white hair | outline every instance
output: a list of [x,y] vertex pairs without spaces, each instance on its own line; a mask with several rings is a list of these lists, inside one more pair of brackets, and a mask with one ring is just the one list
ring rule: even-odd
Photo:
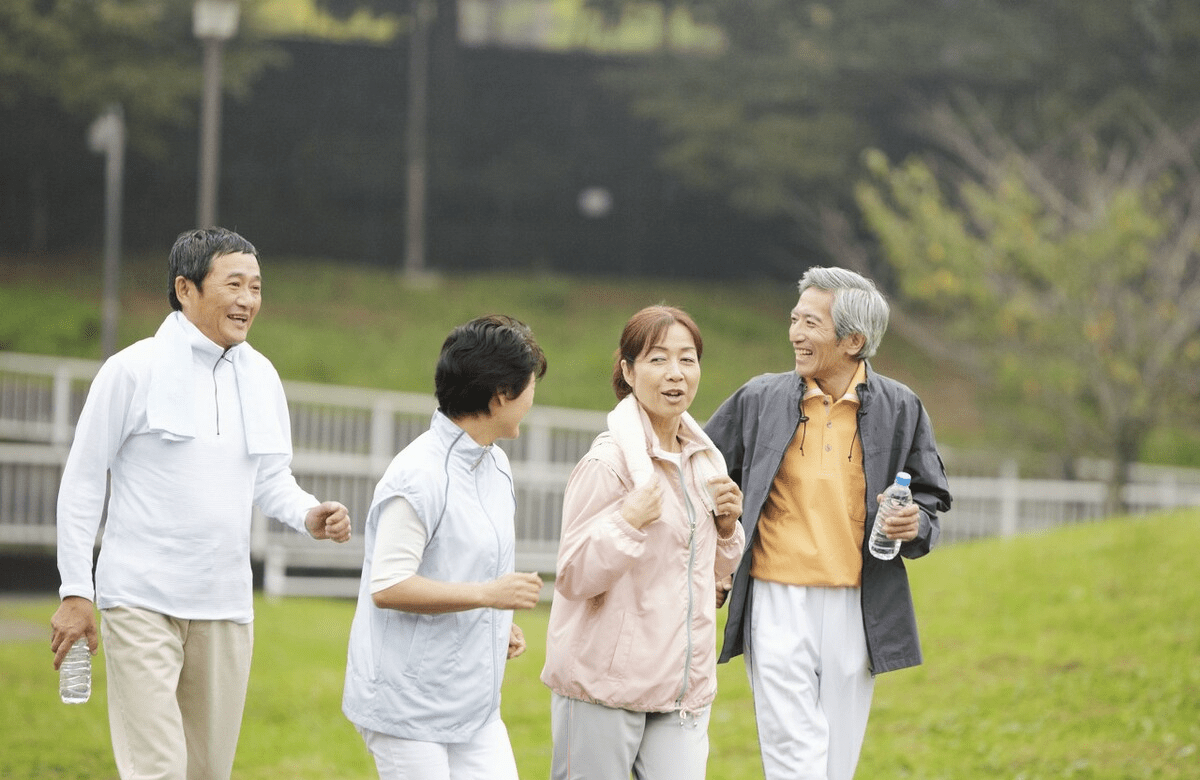
[[864,344],[855,358],[864,359],[874,356],[887,328],[889,317],[889,305],[872,281],[853,271],[836,267],[812,267],[799,279],[798,288],[801,295],[810,287],[833,293],[831,312],[833,318],[836,338],[840,341],[849,335],[860,334],[864,337]]

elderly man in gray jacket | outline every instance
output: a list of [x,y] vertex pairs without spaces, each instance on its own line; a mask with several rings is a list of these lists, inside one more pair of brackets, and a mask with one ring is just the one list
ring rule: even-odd
[[[921,664],[915,614],[903,558],[918,558],[931,550],[941,532],[937,513],[949,510],[952,499],[929,419],[918,397],[908,387],[874,372],[866,360],[875,353],[887,326],[889,306],[870,280],[842,268],[811,268],[799,282],[800,299],[790,316],[789,337],[796,358],[794,371],[756,376],[725,401],[704,428],[723,454],[745,497],[743,518],[749,549],[734,577],[720,663],[744,652],[752,688],[766,780],[849,780],[854,775],[868,719],[875,674]],[[888,537],[902,541],[900,556],[885,562],[870,555],[866,543],[880,496],[900,470],[910,473],[914,504],[887,518]]]

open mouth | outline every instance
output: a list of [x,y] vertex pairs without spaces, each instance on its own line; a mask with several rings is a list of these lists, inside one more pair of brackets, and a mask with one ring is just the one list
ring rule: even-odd
[[684,391],[680,389],[672,389],[672,390],[663,391],[663,395],[671,399],[679,399],[684,397],[685,395]]

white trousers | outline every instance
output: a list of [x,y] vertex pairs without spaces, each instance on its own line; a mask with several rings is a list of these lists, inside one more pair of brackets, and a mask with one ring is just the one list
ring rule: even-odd
[[765,780],[851,780],[854,775],[867,725],[874,683],[870,672],[858,588],[803,587],[753,580],[751,615],[746,631],[746,664],[753,695]]
[[469,743],[439,743],[404,739],[362,728],[358,729],[374,758],[380,780],[517,780],[518,776],[515,759],[505,724],[498,717],[479,730]]
[[253,624],[176,619],[145,609],[119,607],[101,610],[101,624],[105,655],[110,728],[116,766],[122,780],[230,780],[249,680],[253,641]]
[[553,750],[551,780],[629,780],[631,773],[635,780],[704,780],[709,750],[708,729],[711,708],[683,715],[679,712],[641,712],[607,707],[551,694],[551,719]]

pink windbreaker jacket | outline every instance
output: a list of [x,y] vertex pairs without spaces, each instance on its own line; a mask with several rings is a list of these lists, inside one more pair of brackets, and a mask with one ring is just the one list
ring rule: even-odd
[[623,453],[610,432],[601,433],[571,475],[566,489],[554,596],[548,630],[546,662],[540,679],[554,692],[566,697],[634,711],[695,711],[711,704],[716,694],[715,581],[734,572],[744,547],[744,531],[738,522],[731,538],[719,540],[704,483],[715,474],[708,439],[689,416],[681,428],[683,470],[662,456],[644,413],[640,415],[655,474],[664,492],[661,518],[639,531],[628,524],[618,512],[635,483]]

